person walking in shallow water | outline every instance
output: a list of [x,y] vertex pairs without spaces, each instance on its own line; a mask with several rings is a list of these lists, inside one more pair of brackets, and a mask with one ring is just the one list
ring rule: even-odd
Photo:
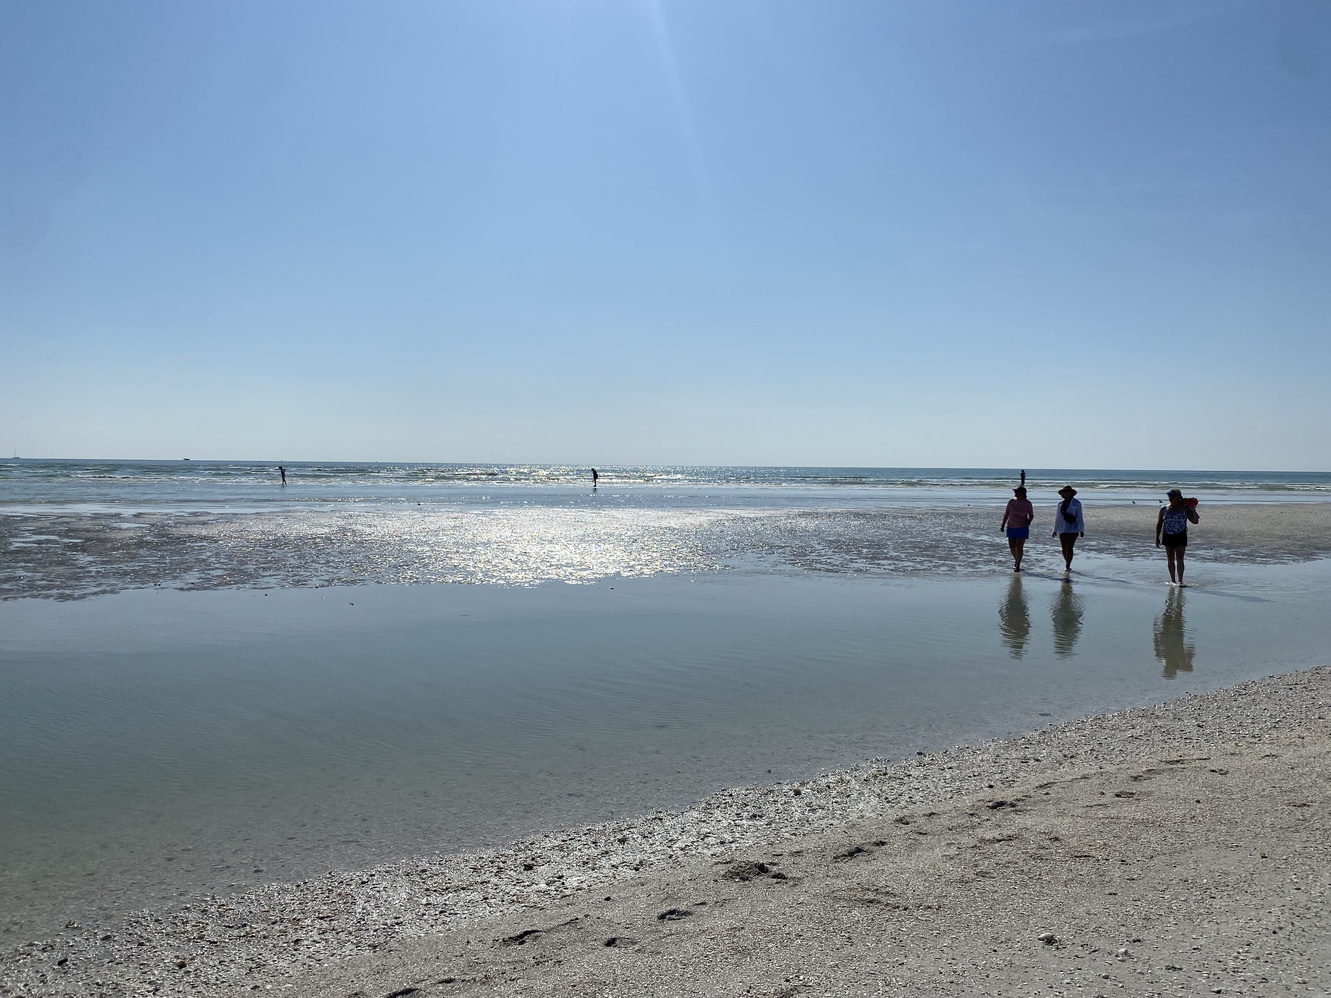
[[1075,499],[1077,492],[1071,485],[1067,485],[1057,493],[1063,498],[1057,509],[1052,535],[1059,539],[1065,564],[1065,573],[1070,573],[1074,552],[1074,546],[1078,537],[1084,537],[1084,525],[1082,507],[1079,501]]
[[281,484],[284,485],[287,483],[286,478],[286,470],[284,466],[278,466],[279,471],[281,479]]
[[1199,516],[1195,510],[1196,500],[1185,500],[1180,490],[1176,488],[1167,491],[1168,505],[1160,508],[1156,526],[1155,541],[1156,548],[1165,547],[1171,584],[1184,585],[1184,557],[1187,544],[1187,524],[1199,524]]
[[1027,497],[1027,490],[1023,485],[1014,489],[1014,498],[1008,501],[1000,526],[1000,531],[1005,531],[1008,539],[1009,548],[1014,560],[1014,572],[1020,572],[1025,543],[1029,536],[1029,527],[1034,518],[1034,509]]

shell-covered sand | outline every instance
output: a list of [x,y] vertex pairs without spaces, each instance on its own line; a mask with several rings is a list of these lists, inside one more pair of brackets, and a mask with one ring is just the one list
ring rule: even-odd
[[58,939],[7,940],[0,964],[0,996],[240,995],[268,991],[334,998],[433,998],[448,995],[925,995],[1322,994],[1331,984],[1331,669],[1321,668],[1145,708],[1075,721],[1007,741],[950,750],[897,763],[881,761],[807,781],[719,793],[688,810],[545,835],[491,853],[437,857],[197,903],[177,912],[142,913],[113,926],[70,926]]

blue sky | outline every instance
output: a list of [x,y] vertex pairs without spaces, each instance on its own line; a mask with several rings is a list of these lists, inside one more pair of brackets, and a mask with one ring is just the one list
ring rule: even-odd
[[863,0],[400,0],[0,1],[0,448],[27,456],[836,465],[1331,469],[1331,5],[1324,2],[974,2]]

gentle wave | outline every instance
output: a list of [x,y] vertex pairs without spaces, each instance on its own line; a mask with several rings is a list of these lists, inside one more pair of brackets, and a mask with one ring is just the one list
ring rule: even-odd
[[[166,498],[227,498],[236,489],[272,486],[278,480],[277,463],[194,461],[88,461],[23,459],[0,461],[0,493],[7,502],[102,498],[113,499],[129,488],[156,489]],[[1020,469],[967,468],[953,469],[901,468],[648,466],[600,466],[600,484],[603,489],[682,487],[689,488],[827,490],[833,492],[858,489],[892,493],[1007,490],[1019,480]],[[293,462],[285,464],[290,484],[309,489],[334,488],[340,495],[382,498],[385,489],[430,486],[531,486],[582,487],[591,483],[591,468],[571,465]],[[1100,492],[1156,492],[1173,485],[1200,492],[1331,496],[1331,472],[1163,471],[1096,469],[1028,469],[1027,482],[1034,489],[1053,490],[1070,481],[1080,488]]]

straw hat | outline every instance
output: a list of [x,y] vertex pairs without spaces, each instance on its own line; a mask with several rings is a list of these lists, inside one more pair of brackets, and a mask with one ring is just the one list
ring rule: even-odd
[[1068,485],[1059,490],[1058,489],[1058,494],[1065,497],[1070,498],[1077,494],[1077,490],[1070,485]]

